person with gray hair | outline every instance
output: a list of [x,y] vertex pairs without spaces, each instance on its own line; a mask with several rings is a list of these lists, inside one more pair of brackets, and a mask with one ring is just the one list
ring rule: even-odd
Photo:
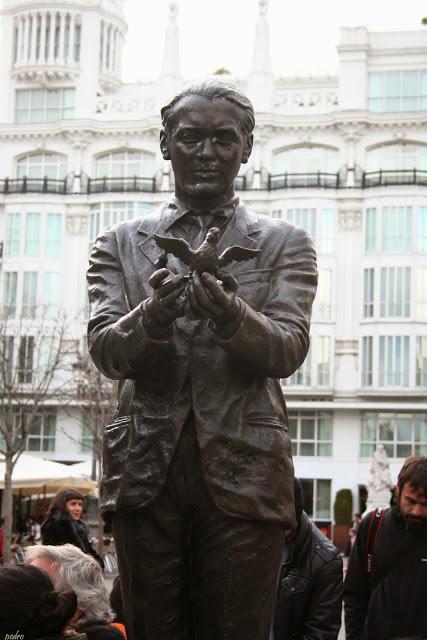
[[71,629],[85,633],[88,640],[123,640],[123,635],[116,629],[109,624],[112,619],[112,613],[110,608],[108,591],[98,562],[92,557],[71,544],[57,545],[37,545],[26,548],[24,564],[32,565],[44,570],[50,577],[57,591],[73,591],[77,598],[77,609],[75,614],[68,624]]

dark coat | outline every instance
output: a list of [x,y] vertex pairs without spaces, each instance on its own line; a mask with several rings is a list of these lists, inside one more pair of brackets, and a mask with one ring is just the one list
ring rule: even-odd
[[365,517],[360,527],[351,553],[344,587],[345,617],[347,640],[372,640],[384,640],[394,638],[414,636],[427,637],[427,616],[426,597],[427,575],[427,532],[422,526],[418,530],[408,529],[398,507],[386,510],[372,554],[372,572],[369,577],[367,570],[367,540],[371,514]]
[[[262,255],[250,261],[232,264],[228,269],[239,282],[238,295],[243,302],[244,314],[240,328],[228,339],[220,339],[207,321],[176,320],[172,337],[161,341],[150,339],[144,330],[141,318],[142,302],[153,294],[148,282],[160,253],[153,237],[154,233],[173,236],[173,224],[167,207],[141,221],[131,221],[108,228],[98,237],[91,255],[88,276],[91,313],[88,329],[89,350],[96,365],[106,376],[115,379],[133,378],[136,382],[131,421],[107,427],[104,437],[104,473],[101,491],[101,508],[105,511],[140,508],[152,502],[160,493],[184,423],[192,410],[201,456],[201,462],[210,495],[220,509],[230,514],[258,520],[294,522],[292,487],[293,470],[287,415],[279,378],[289,376],[304,362],[309,346],[310,313],[317,282],[316,260],[312,242],[305,231],[286,222],[255,215],[240,205],[234,217],[228,224],[219,243],[219,252],[234,244],[262,250]],[[188,267],[171,255],[167,266],[179,273],[188,273]]]
[[83,552],[91,555],[97,560],[101,567],[105,564],[93,548],[89,540],[87,527],[84,522],[80,521],[78,523],[74,521],[69,514],[58,511],[45,520],[41,526],[42,540],[42,544],[47,545],[52,545],[56,546],[69,543],[81,549]]
[[289,547],[289,551],[284,554],[285,561],[281,568],[274,626],[274,640],[336,640],[341,624],[343,580],[342,559],[336,548],[309,519],[307,515],[302,513],[300,528],[296,538]]
[[122,632],[116,627],[109,624],[92,624],[82,627],[81,631],[87,636],[87,640],[124,640],[124,636]]

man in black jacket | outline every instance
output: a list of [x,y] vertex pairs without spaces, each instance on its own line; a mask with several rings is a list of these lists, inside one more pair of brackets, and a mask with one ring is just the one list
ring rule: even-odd
[[344,589],[346,636],[347,640],[384,640],[394,638],[413,636],[427,637],[427,617],[426,596],[427,574],[427,456],[407,459],[400,472],[396,492],[396,503],[391,509],[377,510],[368,514],[362,522],[350,558]]
[[300,482],[295,478],[294,485],[295,507],[298,525],[292,530],[285,533],[285,547],[283,552],[274,625],[274,640],[336,640],[341,624],[343,580],[342,559],[334,545],[323,535],[303,510],[303,496]]

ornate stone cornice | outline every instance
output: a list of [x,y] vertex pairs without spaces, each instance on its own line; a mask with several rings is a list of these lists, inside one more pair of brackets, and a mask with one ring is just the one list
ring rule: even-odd
[[338,202],[338,221],[339,229],[343,231],[352,231],[361,228],[362,224],[363,203],[361,199],[353,198],[345,199]]

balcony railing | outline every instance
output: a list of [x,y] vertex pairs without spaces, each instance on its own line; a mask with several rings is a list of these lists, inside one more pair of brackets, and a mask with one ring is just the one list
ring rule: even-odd
[[[414,169],[397,171],[387,170],[367,173],[362,171],[356,176],[351,185],[348,181],[346,172],[341,171],[337,173],[287,173],[270,175],[265,171],[262,179],[257,182],[249,176],[237,176],[235,184],[237,191],[272,191],[282,189],[340,189],[396,186],[409,186],[414,185],[427,186],[427,171]],[[157,193],[165,191],[165,187],[160,176],[154,177],[90,178],[85,175],[77,176],[71,173],[64,179],[59,180],[48,178],[22,178],[12,179],[6,178],[0,181],[0,194],[25,194],[29,193],[50,194],[90,194],[113,193]],[[170,182],[166,190],[173,190]]]
[[427,186],[427,171],[414,169],[412,170],[382,170],[375,172],[364,173],[362,179],[362,188],[367,188],[381,186],[417,185]]
[[300,173],[287,173],[268,176],[268,182],[267,189],[270,190],[294,188],[327,188],[336,189],[341,187],[340,183],[339,174],[318,172],[316,173],[308,173],[304,174]]
[[121,193],[132,192],[136,193],[141,192],[154,192],[158,191],[155,178],[148,178],[135,177],[131,178],[106,178],[92,179],[88,178],[87,183],[87,194],[98,193]]
[[24,178],[12,179],[6,178],[0,182],[0,192],[4,194],[46,193],[55,194],[63,194],[67,193],[66,179],[59,180],[47,178],[47,177],[39,179],[23,177]]

